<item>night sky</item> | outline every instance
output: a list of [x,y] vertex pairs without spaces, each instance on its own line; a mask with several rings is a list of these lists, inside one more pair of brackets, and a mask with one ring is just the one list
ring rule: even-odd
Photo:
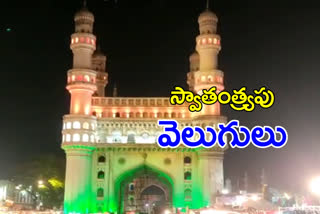
[[[263,110],[259,108],[252,113],[236,112],[226,105],[223,110],[228,119],[239,119],[242,125],[250,127],[255,125],[284,126],[289,133],[289,141],[283,149],[256,149],[252,147],[240,150],[230,149],[225,156],[225,176],[234,179],[248,172],[251,189],[257,186],[262,168],[265,168],[269,183],[276,187],[298,191],[306,187],[311,177],[320,174],[320,91],[318,87],[320,80],[320,12],[316,2],[307,1],[267,0],[238,0],[234,1],[214,0],[211,7],[219,18],[218,32],[222,38],[222,50],[219,56],[219,68],[225,73],[225,84],[228,91],[245,86],[251,91],[264,85],[275,91],[276,99],[274,106],[270,109]],[[76,11],[81,8],[81,0],[63,1],[25,1],[11,0],[10,5],[2,3],[0,17],[0,62],[1,86],[0,161],[0,178],[7,178],[18,164],[41,154],[53,153],[64,159],[64,152],[60,149],[62,116],[68,113],[69,103],[69,95],[65,88],[67,71],[72,65],[72,53],[69,48],[70,36],[74,29],[73,16]],[[88,0],[88,7],[95,15],[96,20],[94,30],[101,48],[108,58],[107,69],[109,76],[108,95],[112,90],[112,86],[116,82],[120,96],[168,96],[174,85],[180,85],[187,89],[186,77],[189,67],[188,57],[193,51],[198,30],[197,17],[205,9],[205,1],[194,0],[186,1],[160,0],[146,1],[120,0],[116,3],[112,0]],[[12,28],[8,33],[6,28]]]

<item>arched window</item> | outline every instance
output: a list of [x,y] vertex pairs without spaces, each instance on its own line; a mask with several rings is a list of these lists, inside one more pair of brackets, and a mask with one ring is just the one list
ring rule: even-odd
[[132,206],[134,205],[134,197],[130,197],[129,200],[129,205]]
[[104,196],[104,192],[103,188],[99,188],[97,191],[97,197],[103,197]]
[[85,81],[90,82],[90,77],[87,75],[85,75],[84,78]]
[[80,134],[76,133],[77,134],[73,134],[73,140],[72,138],[73,142],[79,142],[80,140]]
[[94,135],[91,135],[90,138],[90,140],[93,144],[95,142]]
[[174,111],[171,115],[172,118],[176,118],[177,116],[175,112]]
[[185,197],[186,202],[187,201],[190,201],[192,198],[192,191],[190,189],[186,189],[184,193]]
[[191,164],[191,157],[187,156],[185,157],[184,158],[184,164]]
[[79,121],[74,121],[73,124],[73,128],[76,129],[80,129],[81,127],[81,125]]
[[132,182],[129,186],[129,191],[134,191],[134,184]]
[[184,175],[184,180],[191,180],[191,172],[185,172]]
[[83,129],[89,129],[89,123],[88,122],[84,122],[83,125]]
[[206,76],[201,76],[201,81],[204,82],[205,82],[206,78]]
[[83,134],[82,138],[83,142],[88,142],[89,140],[89,135],[87,134]]
[[99,171],[97,177],[99,179],[104,179],[105,173],[103,171]]
[[66,134],[66,142],[70,142],[71,138],[71,135],[70,134]]
[[120,118],[120,113],[118,112],[117,111],[114,115],[115,118]]
[[92,113],[93,116],[96,116],[96,112],[94,110]]
[[66,127],[67,129],[71,129],[71,122],[67,122]]
[[99,156],[98,159],[98,163],[105,163],[106,159],[104,156]]
[[127,143],[135,143],[135,135],[133,134],[129,134],[127,139]]

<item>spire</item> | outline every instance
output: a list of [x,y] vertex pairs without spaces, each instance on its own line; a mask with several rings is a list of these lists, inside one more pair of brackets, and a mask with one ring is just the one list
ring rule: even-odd
[[118,96],[116,83],[114,84],[113,93],[113,97],[117,97]]
[[207,0],[206,3],[206,10],[209,10],[209,0]]
[[85,0],[83,0],[83,8],[86,8],[87,6],[87,1]]

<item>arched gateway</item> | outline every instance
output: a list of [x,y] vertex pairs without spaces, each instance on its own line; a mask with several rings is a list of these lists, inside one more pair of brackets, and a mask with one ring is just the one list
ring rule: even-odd
[[[68,71],[67,88],[71,95],[70,108],[70,113],[63,117],[62,146],[66,153],[66,174],[64,208],[64,213],[90,213],[105,212],[121,214],[126,213],[140,213],[157,214],[166,208],[187,208],[196,209],[208,206],[215,202],[216,193],[223,188],[223,149],[216,147],[208,149],[193,149],[182,147],[164,149],[157,146],[156,141],[163,128],[157,125],[158,119],[173,119],[179,122],[179,129],[188,126],[208,126],[217,127],[217,123],[226,123],[226,118],[220,115],[220,104],[205,105],[200,112],[189,112],[188,104],[176,105],[171,105],[168,97],[118,97],[116,92],[113,97],[105,96],[105,87],[108,82],[108,74],[105,70],[107,58],[100,50],[96,50],[96,37],[93,33],[94,16],[87,8],[83,8],[75,14],[75,33],[72,34],[70,47],[73,53],[73,68]],[[218,55],[221,48],[220,43],[220,37],[216,32],[218,19],[214,13],[207,9],[198,17],[199,29],[199,34],[196,38],[196,50],[190,57],[190,70],[187,76],[187,83],[191,92],[198,93],[215,85],[220,92],[224,89],[223,80],[223,72],[217,69]],[[150,75],[150,80],[157,77]]]
[[167,174],[162,171],[158,170],[147,165],[145,164],[125,172],[116,179],[115,186],[115,190],[117,202],[120,206],[118,208],[119,213],[137,212],[140,213],[158,213],[167,208],[172,208],[172,196],[174,184],[172,178]]

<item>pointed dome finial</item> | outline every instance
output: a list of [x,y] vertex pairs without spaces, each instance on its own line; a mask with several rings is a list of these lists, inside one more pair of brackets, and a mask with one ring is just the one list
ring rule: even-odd
[[86,8],[87,6],[87,1],[85,0],[83,0],[83,7]]
[[114,83],[113,93],[113,97],[117,97],[118,95],[116,83]]
[[209,0],[207,0],[206,3],[206,10],[209,10]]

